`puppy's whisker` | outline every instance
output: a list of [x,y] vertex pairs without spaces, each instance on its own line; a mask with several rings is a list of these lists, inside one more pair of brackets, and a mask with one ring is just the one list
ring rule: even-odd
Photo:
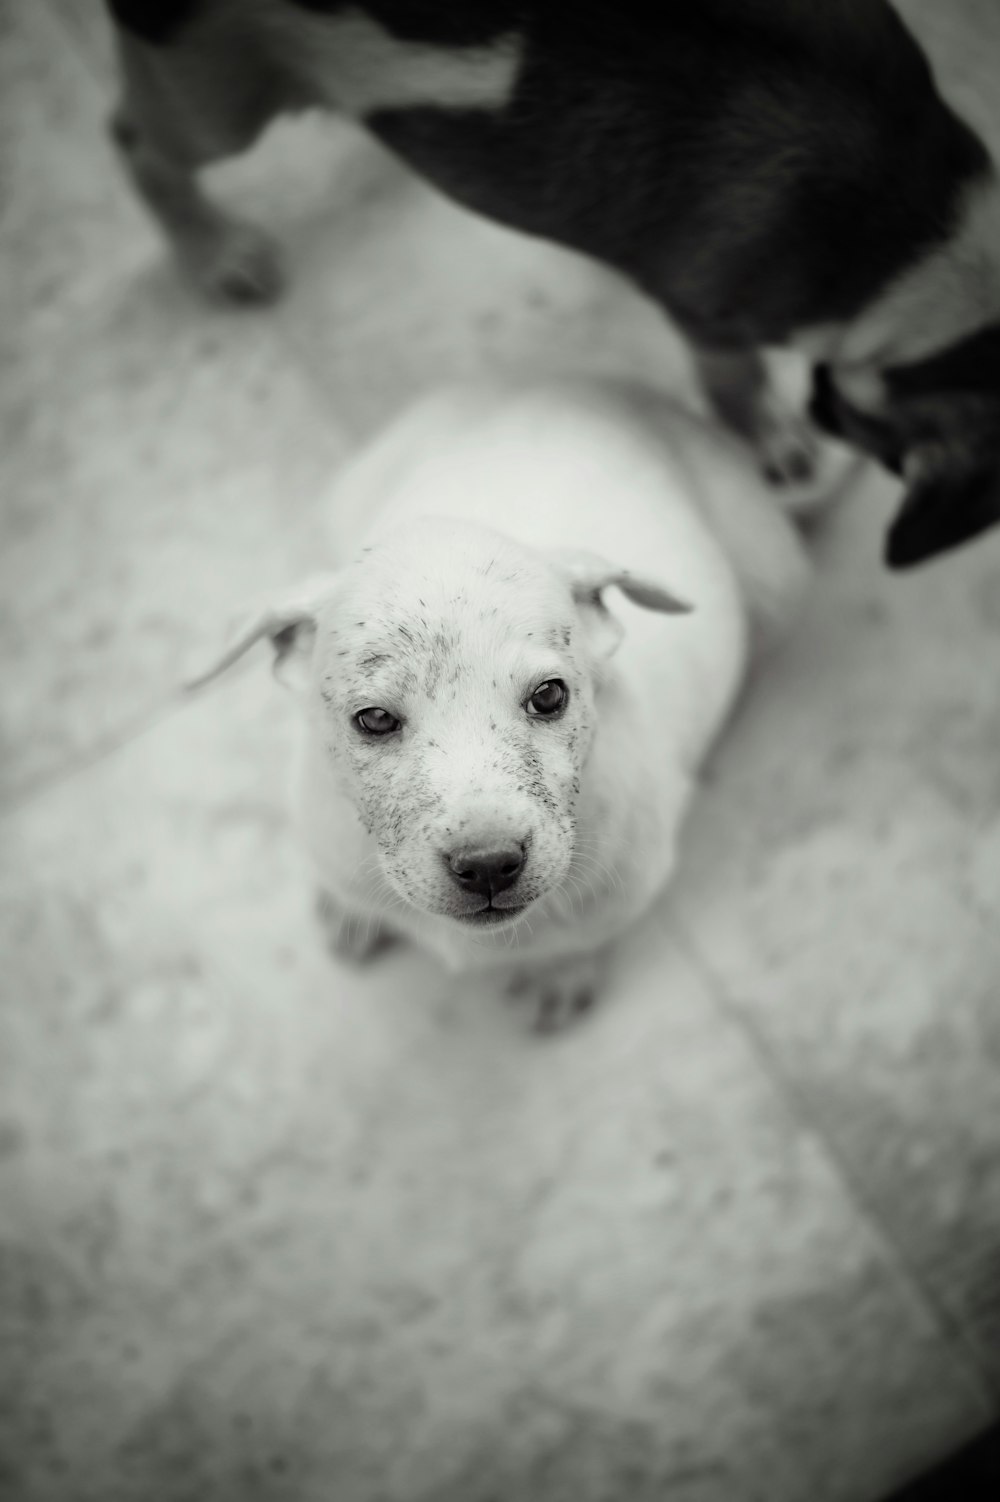
[[581,874],[570,870],[567,874],[566,881],[570,884],[573,893],[579,901],[582,911],[588,892]]
[[595,839],[576,839],[574,850],[574,857],[600,859],[602,854],[602,847]]
[[354,879],[356,883],[365,882],[375,882],[379,877],[378,854],[376,850],[368,853],[359,864],[355,872]]
[[570,922],[574,920],[575,915],[571,893],[563,886],[553,893],[553,905],[558,919],[563,922]]
[[567,873],[566,882],[570,885],[563,890],[568,903],[568,916],[572,922],[583,919],[586,909],[586,893],[580,881],[573,874]]
[[579,862],[573,862],[568,874],[581,890],[592,896],[596,895],[596,887],[594,879],[595,873],[593,869]]
[[378,928],[378,916],[370,910],[365,916],[364,947],[366,949],[371,945],[373,937],[373,932]]
[[593,877],[606,879],[610,886],[624,896],[625,891],[625,883],[617,868],[587,851],[580,851],[579,859],[574,862],[581,874],[587,874]]

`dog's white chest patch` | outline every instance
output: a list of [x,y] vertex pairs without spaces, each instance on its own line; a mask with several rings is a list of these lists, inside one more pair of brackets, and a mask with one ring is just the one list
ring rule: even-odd
[[360,117],[388,109],[428,107],[493,111],[505,107],[514,92],[522,61],[523,40],[518,33],[509,33],[486,45],[457,48],[441,47],[398,39],[360,12],[350,12],[330,17],[311,17],[298,28],[302,55],[299,63],[306,68],[318,93],[332,110]]

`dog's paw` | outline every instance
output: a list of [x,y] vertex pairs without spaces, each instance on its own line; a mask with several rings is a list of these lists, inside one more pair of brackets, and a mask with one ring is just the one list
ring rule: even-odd
[[[801,418],[787,424],[773,450],[767,445],[758,450],[765,477],[773,488],[776,502],[783,513],[805,533],[835,506],[858,473],[865,467],[865,459],[837,441],[809,429],[808,419]],[[800,430],[805,427],[807,441],[800,442]]]
[[285,284],[282,257],[277,243],[266,233],[253,225],[227,219],[219,221],[211,235],[203,235],[184,246],[180,252],[187,272],[209,297],[216,301],[239,305],[266,304],[276,300]]
[[338,959],[357,966],[367,964],[397,941],[397,935],[387,928],[375,914],[360,915],[347,911],[325,891],[319,891],[316,900],[316,913],[324,930],[328,951]]
[[815,480],[820,461],[820,437],[805,413],[772,401],[760,415],[758,429],[754,437],[761,470],[770,484],[783,487],[808,487]]
[[549,1035],[564,1031],[591,1010],[597,998],[604,975],[604,964],[601,955],[586,955],[516,972],[508,982],[507,993],[528,1011],[533,1032]]
[[810,482],[785,488],[777,496],[782,511],[806,534],[839,504],[854,482],[871,462],[839,441],[820,436],[816,462]]

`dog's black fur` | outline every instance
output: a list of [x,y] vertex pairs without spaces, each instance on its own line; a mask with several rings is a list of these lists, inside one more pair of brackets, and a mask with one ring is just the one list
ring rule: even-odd
[[[925,58],[893,8],[880,0],[500,0],[273,0],[274,7],[332,15],[361,10],[396,38],[448,48],[484,45],[516,32],[525,59],[510,103],[500,109],[382,108],[365,117],[370,130],[418,171],[463,204],[512,227],[580,250],[619,269],[655,299],[702,349],[743,351],[786,342],[806,328],[850,322],[898,276],[955,233],[965,193],[993,172],[985,146],[940,98]],[[1000,421],[1000,364],[991,352],[1000,330],[915,367],[885,371],[886,410],[876,418],[853,409],[837,390],[835,369],[820,374],[812,409],[817,421],[911,478],[905,456],[934,437],[936,464],[926,463],[889,541],[889,563],[907,565],[966,539],[1000,517],[1000,455],[990,427]],[[207,0],[108,0],[120,25],[166,53],[180,44]],[[260,121],[276,112],[269,80]],[[974,364],[979,376],[975,392],[962,388]]]
[[[1000,389],[1000,327],[991,326],[956,343],[940,355],[882,372],[889,397],[885,417],[873,418],[852,407],[837,391],[828,367],[820,366],[816,373],[812,410],[821,426],[874,455],[889,469],[908,478],[908,497],[888,536],[886,558],[892,567],[906,567],[948,547],[957,546],[1000,521],[1000,423],[997,394]],[[907,455],[920,456],[915,473],[907,475]]]

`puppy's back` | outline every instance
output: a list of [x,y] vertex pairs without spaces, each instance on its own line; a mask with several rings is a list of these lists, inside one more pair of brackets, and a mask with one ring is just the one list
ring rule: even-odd
[[441,389],[409,408],[340,475],[328,500],[328,521],[335,557],[342,561],[370,536],[423,513],[452,516],[495,528],[538,548],[582,547],[639,571],[664,573],[681,594],[696,583],[705,601],[723,607],[736,577],[755,640],[763,644],[777,634],[801,592],[809,570],[797,535],[736,439],[647,387],[610,380],[572,378],[519,387],[503,382],[479,382]]

